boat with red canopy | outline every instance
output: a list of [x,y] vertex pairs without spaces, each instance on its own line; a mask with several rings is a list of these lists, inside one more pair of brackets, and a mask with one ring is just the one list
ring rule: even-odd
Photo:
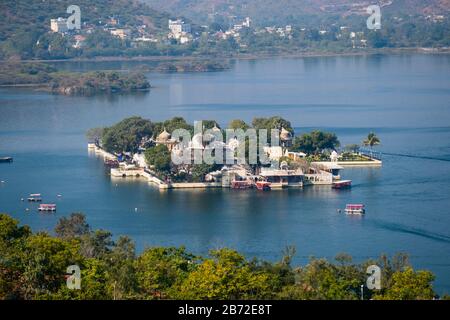
[[362,204],[347,204],[345,209],[345,213],[347,214],[356,215],[360,215],[365,214],[365,206]]
[[257,189],[259,190],[266,191],[267,191],[271,190],[271,184],[269,182],[265,181],[257,181],[255,184]]
[[231,182],[231,188],[234,189],[248,189],[252,188],[252,183],[249,181],[245,180],[241,181],[235,180]]

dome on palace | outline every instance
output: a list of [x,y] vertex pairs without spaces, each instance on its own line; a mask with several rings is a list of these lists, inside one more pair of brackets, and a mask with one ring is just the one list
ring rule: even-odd
[[157,140],[157,141],[166,142],[171,139],[171,134],[167,132],[165,128],[164,127],[164,131],[158,135]]
[[292,134],[283,127],[281,128],[280,139],[283,140],[291,140],[292,138]]
[[220,132],[221,130],[222,129],[218,128],[216,123],[215,122],[213,129],[212,127],[212,131],[216,132]]

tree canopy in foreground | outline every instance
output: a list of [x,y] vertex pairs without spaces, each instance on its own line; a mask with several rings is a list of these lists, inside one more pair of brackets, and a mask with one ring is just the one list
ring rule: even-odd
[[[75,213],[60,220],[55,229],[55,237],[45,232],[33,233],[28,226],[20,226],[18,221],[5,214],[0,214],[0,299],[351,299],[360,299],[360,286],[366,283],[367,265],[376,264],[382,268],[382,290],[364,289],[364,299],[432,299],[435,295],[432,286],[434,275],[428,271],[414,271],[408,262],[407,255],[399,254],[391,258],[384,255],[377,260],[370,260],[355,264],[347,254],[339,254],[333,262],[322,259],[312,258],[305,266],[293,266],[292,262],[295,251],[289,246],[279,261],[271,262],[254,258],[250,260],[236,250],[225,248],[210,251],[209,255],[201,256],[189,252],[183,247],[148,247],[141,254],[136,254],[134,242],[128,237],[113,239],[111,233],[104,230],[91,230],[83,214]],[[81,270],[81,290],[69,290],[66,284],[66,272],[69,265],[78,265]]]

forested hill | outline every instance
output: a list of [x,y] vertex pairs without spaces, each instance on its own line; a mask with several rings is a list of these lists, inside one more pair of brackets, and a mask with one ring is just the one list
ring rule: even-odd
[[379,4],[385,14],[413,15],[448,14],[450,10],[450,0],[328,0],[141,0],[156,9],[166,11],[176,15],[182,14],[199,23],[205,23],[213,18],[222,20],[229,17],[235,17],[240,18],[250,16],[258,24],[298,23],[315,17],[320,20],[326,16],[346,16],[354,14],[364,14],[368,5]]
[[153,32],[157,32],[167,28],[168,14],[162,13],[137,0],[79,0],[75,1],[71,0],[0,0],[0,7],[1,16],[0,23],[0,51],[6,51],[8,56],[15,52],[19,55],[23,55],[24,51],[30,51],[41,36],[50,30],[50,19],[54,18],[63,17],[67,18],[70,14],[66,13],[68,5],[77,4],[81,10],[81,19],[83,26],[93,25],[98,27],[104,25],[112,17],[117,18],[120,22],[121,27],[125,25],[129,26],[146,25],[149,31]]

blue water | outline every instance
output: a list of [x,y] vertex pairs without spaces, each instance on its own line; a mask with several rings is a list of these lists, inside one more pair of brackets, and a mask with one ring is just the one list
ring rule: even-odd
[[[179,74],[148,74],[153,87],[150,93],[131,96],[95,97],[67,97],[20,89],[0,89],[0,155],[14,156],[14,164],[0,164],[0,212],[7,212],[35,230],[52,230],[59,218],[74,212],[85,212],[92,227],[110,230],[115,236],[127,235],[135,239],[139,250],[149,245],[184,246],[197,253],[205,253],[209,249],[224,246],[234,247],[247,255],[273,260],[279,259],[284,246],[294,244],[297,248],[296,263],[305,263],[310,256],[333,258],[337,253],[348,252],[358,261],[384,253],[408,252],[415,267],[432,270],[437,276],[435,287],[439,293],[450,291],[450,55],[392,55],[387,56],[251,60],[234,62],[232,69],[227,72]],[[107,175],[101,160],[88,153],[84,133],[88,128],[109,125],[131,115],[139,115],[157,121],[181,115],[188,120],[215,119],[224,126],[232,119],[240,118],[249,122],[256,116],[280,115],[291,120],[297,134],[317,128],[336,132],[342,144],[360,143],[369,131],[375,131],[382,141],[379,151],[418,157],[384,156],[382,168],[366,168],[344,169],[342,176],[353,180],[353,189],[345,191],[335,191],[326,186],[265,193],[253,191],[218,190],[191,190],[161,191],[140,180],[113,180]],[[64,63],[59,66],[71,70],[112,69],[131,69],[142,63],[121,62],[87,63]],[[42,193],[46,201],[58,203],[58,211],[54,214],[38,214],[34,205],[19,200],[31,193]],[[336,212],[350,202],[366,203],[367,213],[365,217],[349,217]]]

